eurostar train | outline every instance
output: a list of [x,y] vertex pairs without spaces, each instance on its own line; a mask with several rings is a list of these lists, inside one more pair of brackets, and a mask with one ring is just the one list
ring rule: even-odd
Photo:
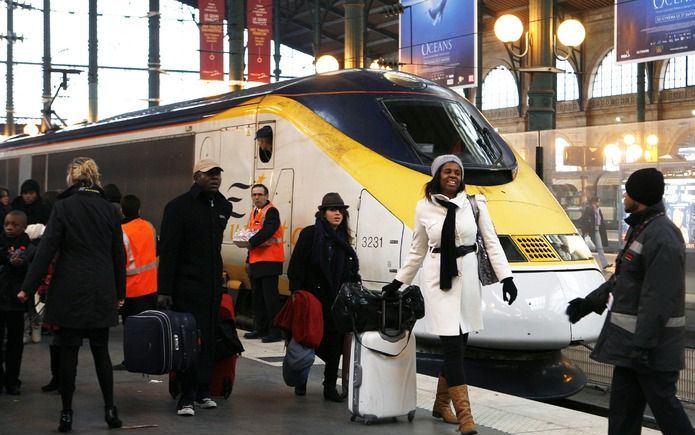
[[[503,301],[500,283],[483,288],[484,330],[470,335],[467,367],[471,383],[529,397],[560,397],[575,393],[587,380],[559,351],[569,345],[596,340],[603,319],[592,315],[576,325],[570,325],[564,312],[568,301],[588,293],[603,282],[603,275],[569,218],[531,168],[523,162],[472,104],[447,88],[410,74],[369,70],[349,70],[296,79],[242,91],[128,113],[83,126],[67,128],[34,137],[13,137],[0,144],[0,181],[15,192],[24,178],[35,178],[47,191],[64,189],[66,163],[81,154],[95,159],[101,168],[104,183],[115,183],[123,193],[134,193],[143,200],[142,215],[158,225],[166,202],[190,188],[194,161],[201,158],[216,158],[224,168],[222,192],[233,206],[222,252],[229,284],[240,288],[240,303],[249,292],[243,265],[248,252],[232,244],[233,233],[246,225],[251,207],[250,186],[254,181],[266,184],[282,219],[287,260],[301,229],[311,223],[324,193],[338,191],[350,207],[350,221],[365,286],[377,288],[392,280],[410,247],[416,202],[423,197],[423,186],[430,178],[430,164],[435,156],[455,152],[465,165],[466,192],[484,194],[502,245],[513,270],[520,296],[511,307]],[[437,340],[417,330],[421,371],[433,371]],[[269,125],[274,133],[271,157],[261,160],[254,139],[255,130]],[[250,304],[239,303],[240,312],[250,308]],[[283,277],[280,285],[285,293],[288,284]]]

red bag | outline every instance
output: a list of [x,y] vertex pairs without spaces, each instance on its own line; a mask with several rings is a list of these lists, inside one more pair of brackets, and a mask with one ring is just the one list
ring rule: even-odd
[[291,334],[291,337],[298,343],[310,348],[318,348],[321,342],[323,334],[323,319],[322,306],[320,302],[312,293],[302,290],[298,290],[293,293],[291,299],[290,297],[275,318],[273,324],[277,327]]
[[[239,355],[232,355],[232,356],[215,361],[215,364],[209,387],[211,395],[217,397],[221,396],[227,399],[230,395],[233,389],[236,373],[236,366]],[[223,294],[220,307],[219,314],[220,319],[230,319],[235,320],[235,313],[233,299],[229,294]]]

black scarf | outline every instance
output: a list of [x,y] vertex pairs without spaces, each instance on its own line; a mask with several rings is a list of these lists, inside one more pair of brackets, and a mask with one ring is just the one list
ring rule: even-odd
[[343,281],[344,270],[346,263],[346,255],[353,258],[356,265],[357,259],[354,249],[346,242],[347,236],[343,231],[336,231],[325,219],[318,217],[315,223],[314,239],[312,246],[312,264],[319,267],[324,275],[331,284],[331,292],[334,297]]
[[455,235],[455,228],[456,224],[455,217],[458,206],[452,202],[437,200],[438,203],[447,209],[447,213],[442,227],[440,251],[440,289],[445,290],[451,289],[452,285],[452,277],[458,276]]

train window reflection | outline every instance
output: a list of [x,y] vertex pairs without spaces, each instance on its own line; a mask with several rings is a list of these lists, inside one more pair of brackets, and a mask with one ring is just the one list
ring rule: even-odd
[[419,155],[425,161],[430,161],[441,154],[455,154],[459,156],[464,164],[479,167],[488,167],[495,166],[500,159],[501,152],[495,141],[489,128],[468,114],[458,103],[449,101],[394,100],[383,102],[387,109]]
[[574,234],[576,235],[546,235],[547,239],[561,258],[566,261],[588,260],[593,258],[591,253],[581,236]]

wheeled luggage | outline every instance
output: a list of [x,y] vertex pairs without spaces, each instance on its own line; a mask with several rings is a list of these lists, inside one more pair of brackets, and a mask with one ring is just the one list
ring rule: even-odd
[[174,371],[184,371],[194,365],[199,349],[199,339],[194,316],[189,313],[149,310],[136,315],[128,317],[125,322],[124,345],[125,365],[128,371],[132,372],[159,375]]
[[395,337],[390,337],[379,330],[354,334],[351,346],[351,360],[348,393],[348,405],[352,422],[359,416],[366,425],[378,419],[408,415],[408,422],[413,420],[416,407],[416,354],[415,337],[412,331],[405,331]]
[[220,321],[218,331],[216,338],[215,357],[215,364],[210,384],[209,385],[211,395],[215,397],[221,396],[227,399],[232,392],[235,380],[236,366],[239,355],[245,350],[238,338],[235,322],[235,311],[232,297],[228,294],[223,293],[219,313]]

